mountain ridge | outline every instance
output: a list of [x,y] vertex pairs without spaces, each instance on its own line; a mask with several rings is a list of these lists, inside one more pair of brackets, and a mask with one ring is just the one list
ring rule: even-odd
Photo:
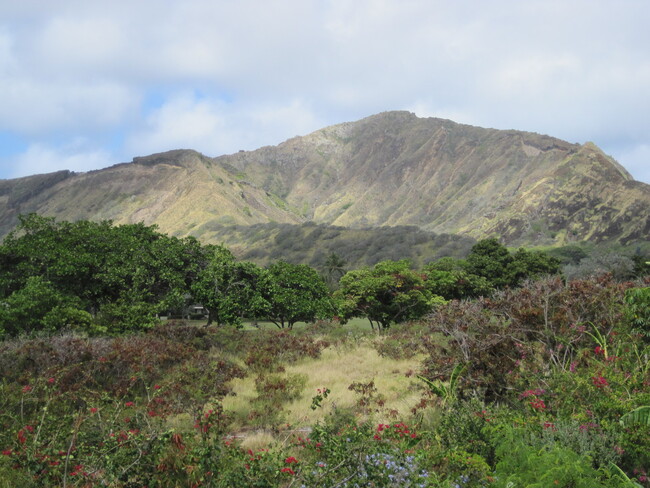
[[117,223],[141,222],[158,225],[162,232],[180,236],[195,235],[210,242],[211,228],[231,224],[244,225],[272,222],[294,224],[308,222],[355,228],[386,226],[415,226],[429,232],[464,235],[474,239],[497,235],[510,245],[560,245],[578,241],[613,241],[625,244],[648,239],[650,232],[650,185],[635,181],[622,166],[592,143],[575,144],[545,135],[513,130],[486,129],[435,118],[420,118],[408,112],[384,112],[357,121],[333,125],[271,146],[210,158],[192,150],[175,150],[135,158],[130,162],[84,173],[66,171],[0,181],[0,237],[14,227],[18,213],[34,212],[69,220],[85,219],[96,220],[109,219]]

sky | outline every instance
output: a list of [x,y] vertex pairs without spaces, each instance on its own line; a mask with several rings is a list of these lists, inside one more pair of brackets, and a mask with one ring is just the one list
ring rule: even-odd
[[212,157],[274,144],[336,123],[352,121],[389,110],[408,110],[422,117],[439,117],[477,126],[538,132],[581,144],[591,140],[616,159],[638,180],[650,183],[650,2],[646,0],[110,0],[0,0],[0,180],[64,169],[82,171],[103,168],[141,156],[178,148],[192,148]]

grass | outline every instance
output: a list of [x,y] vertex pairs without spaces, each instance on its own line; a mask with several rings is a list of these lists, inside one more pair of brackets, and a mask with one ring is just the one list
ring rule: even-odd
[[[418,369],[421,358],[416,357],[405,360],[394,360],[380,356],[366,338],[359,343],[350,343],[326,348],[318,359],[305,359],[295,364],[287,366],[284,373],[288,378],[299,376],[306,377],[306,382],[300,397],[283,406],[277,404],[276,408],[283,408],[283,418],[291,419],[292,428],[301,428],[313,425],[338,409],[354,409],[359,417],[370,417],[379,422],[389,422],[392,417],[407,416],[410,410],[420,400],[421,388],[412,373]],[[238,428],[244,428],[245,421],[258,394],[255,389],[255,377],[251,375],[243,379],[237,379],[231,383],[235,395],[226,397],[223,401],[223,408],[240,421]],[[348,388],[354,382],[368,383],[373,380],[377,391],[373,398],[383,400],[382,406],[372,401],[370,411],[363,411],[355,406],[361,396]],[[312,400],[319,388],[329,388],[331,393],[318,409],[314,410],[310,408]]]

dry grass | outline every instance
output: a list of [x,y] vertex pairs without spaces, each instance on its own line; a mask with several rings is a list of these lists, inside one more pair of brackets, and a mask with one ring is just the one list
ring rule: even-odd
[[[420,400],[421,392],[417,379],[406,375],[418,370],[421,358],[417,357],[405,360],[395,360],[379,356],[376,350],[368,343],[361,343],[353,346],[331,347],[324,350],[319,359],[306,359],[296,364],[285,367],[287,375],[306,375],[307,381],[301,397],[283,406],[289,423],[294,427],[311,426],[338,408],[354,408],[360,396],[347,388],[354,382],[374,382],[378,395],[383,396],[384,404],[380,407],[374,404],[371,414],[374,420],[381,422],[389,422],[392,416],[404,418],[409,415],[411,408]],[[250,403],[256,396],[254,377],[250,376],[243,379],[237,379],[231,384],[237,396],[230,396],[224,399],[223,404],[225,410],[234,413],[236,417],[244,419],[250,408]],[[328,398],[322,402],[322,407],[315,410],[311,410],[312,397],[316,395],[319,388],[329,388],[331,392]],[[367,416],[368,412],[362,412],[358,409],[358,416]]]

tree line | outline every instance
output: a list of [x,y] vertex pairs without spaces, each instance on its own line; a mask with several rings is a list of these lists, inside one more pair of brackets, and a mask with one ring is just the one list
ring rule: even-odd
[[444,258],[432,262],[417,271],[408,260],[380,262],[371,267],[345,270],[345,260],[334,254],[329,255],[319,270],[306,265],[277,261],[265,267],[239,260],[224,246],[203,244],[193,237],[179,238],[159,233],[155,227],[142,224],[113,225],[110,221],[95,222],[85,221],[70,222],[29,214],[20,217],[19,225],[6,237],[0,248],[0,336],[73,328],[97,334],[115,334],[150,327],[171,310],[180,309],[190,301],[201,303],[209,312],[208,323],[239,326],[246,319],[271,321],[280,328],[292,328],[295,322],[337,318],[343,322],[355,317],[366,317],[373,327],[384,329],[397,322],[420,318],[447,300],[488,295],[494,289],[517,286],[524,278],[560,272],[560,261],[544,252],[522,249],[511,252],[495,239],[486,239],[475,243],[466,259]]

